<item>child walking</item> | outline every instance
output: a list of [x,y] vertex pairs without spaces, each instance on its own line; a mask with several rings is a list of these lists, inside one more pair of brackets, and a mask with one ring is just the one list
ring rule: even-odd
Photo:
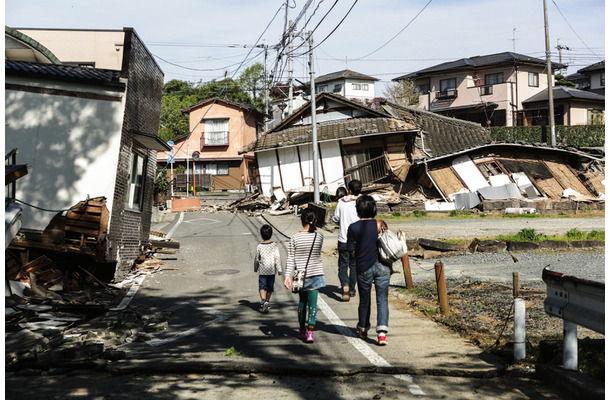
[[266,224],[260,228],[260,233],[263,240],[257,247],[256,254],[254,260],[254,272],[259,272],[259,291],[261,300],[260,311],[268,314],[270,306],[269,301],[274,290],[275,274],[282,275],[282,270],[280,256],[278,245],[270,240],[272,236],[273,230],[270,225]]

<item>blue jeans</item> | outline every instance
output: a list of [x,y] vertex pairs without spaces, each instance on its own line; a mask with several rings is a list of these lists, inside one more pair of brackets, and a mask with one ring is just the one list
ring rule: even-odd
[[388,304],[388,293],[391,274],[390,268],[378,262],[366,271],[358,274],[358,290],[359,294],[358,319],[358,328],[363,331],[367,331],[370,327],[371,301],[371,294],[372,286],[374,283],[375,287],[377,309],[377,321],[376,332],[387,332],[389,315]]
[[352,257],[350,253],[347,249],[347,243],[338,242],[338,275],[341,287],[342,288],[348,286],[350,292],[355,292],[357,278],[356,263],[356,259]]

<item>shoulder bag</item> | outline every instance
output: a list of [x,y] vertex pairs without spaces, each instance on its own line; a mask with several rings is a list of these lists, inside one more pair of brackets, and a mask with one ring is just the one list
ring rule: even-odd
[[292,293],[297,293],[302,291],[304,286],[305,277],[306,277],[307,266],[309,262],[315,243],[317,232],[314,235],[314,237],[310,251],[308,257],[304,270],[300,271],[295,267],[291,277],[291,289]]
[[391,264],[401,259],[407,251],[406,243],[402,240],[393,232],[388,229],[386,224],[382,220],[377,220],[378,232],[377,246],[379,251],[379,256],[382,261]]

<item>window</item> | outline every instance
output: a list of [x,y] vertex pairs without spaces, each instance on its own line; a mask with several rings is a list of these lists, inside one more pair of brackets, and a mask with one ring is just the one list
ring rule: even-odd
[[418,93],[423,94],[428,94],[430,90],[429,85],[430,84],[421,84],[416,86]]
[[491,85],[487,86],[480,86],[480,94],[483,95],[489,95],[493,94],[493,86]]
[[486,179],[490,177],[490,176],[501,175],[503,172],[495,161],[491,161],[491,162],[482,163],[477,165],[477,166]]
[[601,87],[605,87],[605,72],[601,72],[600,77],[600,85]]
[[333,92],[340,92],[342,88],[342,85],[340,84],[335,84],[334,87]]
[[503,74],[501,71],[500,73],[488,74],[485,75],[485,85],[490,85],[502,83],[504,82],[503,78]]
[[457,97],[456,83],[456,78],[449,78],[451,79],[446,79],[440,80],[440,91],[437,96],[437,97],[442,98]]
[[326,91],[326,85],[321,85],[323,86],[318,86],[317,89],[317,93],[320,93]]
[[147,158],[135,153],[132,153],[128,181],[127,192],[125,204],[126,208],[141,210],[143,205],[144,180],[145,176],[144,175],[146,170]]
[[358,83],[352,83],[352,89],[355,90],[361,90],[362,86],[362,84]]
[[539,85],[539,74],[534,72],[529,72],[528,75],[528,86],[533,87],[538,87]]
[[210,119],[204,121],[204,125],[205,145],[229,145],[228,134],[228,119]]
[[206,174],[213,175],[229,175],[229,163],[227,162],[219,162],[215,163],[211,163],[206,165]]

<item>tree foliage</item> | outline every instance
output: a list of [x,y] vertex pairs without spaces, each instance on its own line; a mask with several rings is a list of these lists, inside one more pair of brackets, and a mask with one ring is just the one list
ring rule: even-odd
[[239,77],[239,82],[243,90],[251,96],[252,102],[257,109],[262,110],[264,106],[264,93],[265,87],[264,66],[260,63],[256,63],[244,70],[244,72]]
[[419,97],[420,93],[412,80],[399,80],[401,81],[387,85],[383,93],[386,98],[391,101],[397,104],[402,106],[417,105],[419,102]]
[[242,104],[253,104],[252,98],[247,92],[243,90],[239,83],[233,80],[227,78],[219,81],[214,80],[206,83],[198,82],[190,82],[178,80],[172,80],[166,83],[163,88],[162,97],[160,127],[159,136],[161,140],[167,141],[186,134],[190,132],[188,114],[183,113],[182,110],[212,98],[219,97],[232,102]]
[[555,85],[558,86],[564,86],[573,88],[576,86],[575,83],[572,82],[568,80],[561,74],[556,74],[555,77]]

